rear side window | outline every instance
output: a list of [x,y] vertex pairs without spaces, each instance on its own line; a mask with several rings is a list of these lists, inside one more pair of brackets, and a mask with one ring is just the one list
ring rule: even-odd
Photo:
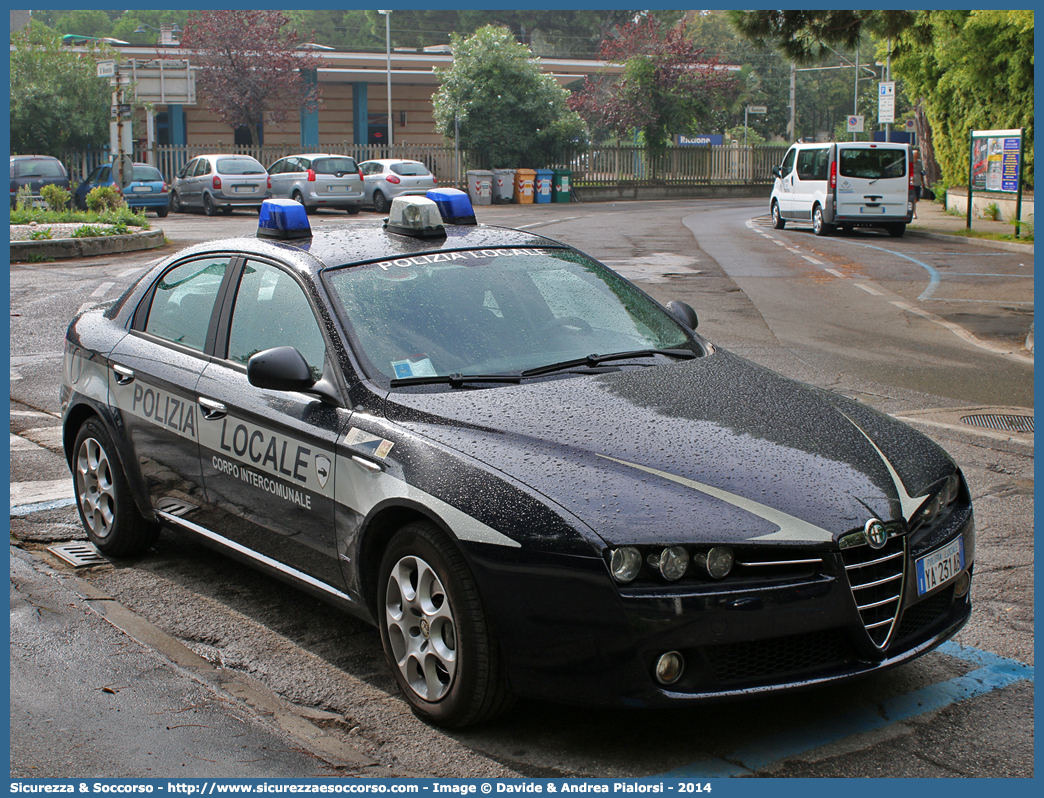
[[829,148],[818,148],[814,149],[802,150],[797,158],[797,171],[799,179],[805,181],[822,181],[827,179]]
[[200,351],[204,349],[210,321],[216,298],[229,262],[228,258],[195,260],[176,266],[165,274],[156,285],[144,331],[166,340]]
[[217,173],[225,175],[238,175],[265,174],[266,172],[263,166],[257,161],[251,158],[223,158],[217,160]]
[[431,173],[423,164],[417,163],[398,163],[390,165],[390,170],[398,175],[407,176],[425,176]]
[[883,179],[904,177],[906,173],[906,150],[891,148],[875,148],[873,149],[840,149],[838,161],[839,172],[842,176],[866,179]]
[[324,174],[329,174],[358,173],[358,167],[354,159],[347,157],[327,157],[325,158],[318,158],[313,161],[312,167],[316,172]]

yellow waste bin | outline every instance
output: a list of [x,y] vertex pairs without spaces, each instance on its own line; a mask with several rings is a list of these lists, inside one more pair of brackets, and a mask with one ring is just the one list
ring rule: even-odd
[[529,169],[518,169],[515,174],[515,188],[514,192],[515,202],[519,204],[532,204],[534,201],[534,189],[536,174],[535,170]]

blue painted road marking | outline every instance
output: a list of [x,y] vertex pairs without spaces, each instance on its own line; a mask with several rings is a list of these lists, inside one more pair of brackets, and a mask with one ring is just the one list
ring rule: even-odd
[[769,765],[857,734],[873,731],[1008,686],[1018,681],[1034,681],[1034,668],[975,648],[961,646],[951,641],[939,647],[936,651],[981,666],[962,676],[889,699],[879,706],[859,708],[802,728],[790,729],[759,740],[722,758],[705,759],[663,774],[666,778],[723,778],[753,775]]

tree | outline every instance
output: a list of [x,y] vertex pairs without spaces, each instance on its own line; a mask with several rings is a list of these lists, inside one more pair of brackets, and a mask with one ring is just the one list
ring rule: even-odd
[[712,58],[706,58],[704,49],[695,45],[678,25],[663,31],[663,25],[653,16],[622,26],[618,37],[604,40],[599,57],[606,62],[625,64],[622,77],[602,76],[596,80],[586,80],[583,88],[571,98],[570,105],[593,126],[598,125],[611,129],[623,136],[637,129],[654,155],[663,154],[674,133],[697,133],[699,127],[711,119],[716,108],[729,105],[738,92],[737,82]]
[[219,10],[198,12],[188,18],[182,39],[182,49],[189,52],[197,74],[197,84],[210,112],[234,128],[246,127],[255,146],[260,143],[259,130],[266,120],[279,124],[300,109],[316,109],[320,92],[318,82],[308,79],[318,68],[321,60],[311,52],[294,49],[301,42],[295,30],[288,27],[288,19],[282,12],[259,10]]
[[73,52],[61,46],[61,38],[45,27],[30,25],[12,36],[13,48],[10,63],[10,145],[12,153],[28,153],[60,156],[64,151],[100,146],[108,142],[111,92],[108,82],[96,76],[96,60],[107,52],[99,48],[88,48],[87,53]]
[[554,162],[571,146],[586,142],[586,128],[581,118],[567,107],[568,92],[557,84],[553,76],[544,73],[528,48],[518,44],[509,30],[488,25],[466,38],[453,34],[453,65],[446,69],[435,69],[441,84],[433,99],[436,128],[448,139],[454,139],[459,124],[459,145],[477,154],[481,162],[490,167],[528,166],[541,167]]

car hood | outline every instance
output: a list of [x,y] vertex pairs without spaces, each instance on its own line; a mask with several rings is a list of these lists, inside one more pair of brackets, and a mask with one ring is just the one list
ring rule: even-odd
[[387,417],[411,431],[471,456],[536,490],[589,526],[608,544],[690,542],[828,544],[874,517],[884,520],[909,519],[933,487],[956,468],[942,449],[912,428],[847,398],[795,382],[720,349],[714,355],[667,366],[626,368],[615,373],[565,377],[526,385],[415,393],[394,392],[386,400]]

